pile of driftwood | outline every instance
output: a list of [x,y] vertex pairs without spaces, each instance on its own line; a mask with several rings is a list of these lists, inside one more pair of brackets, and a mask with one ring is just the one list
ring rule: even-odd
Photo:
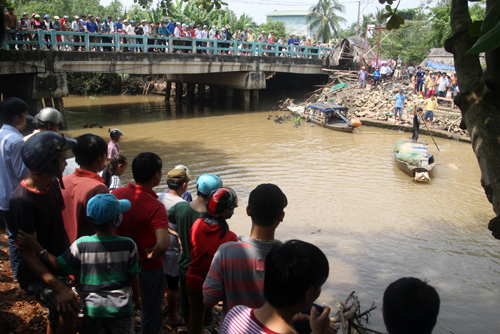
[[331,322],[341,324],[343,334],[352,334],[356,333],[363,334],[369,333],[384,334],[384,333],[365,327],[369,322],[370,312],[376,309],[376,306],[372,302],[372,306],[367,310],[363,312],[360,311],[361,306],[354,290],[347,298],[345,301],[339,303],[339,310],[334,317],[330,318]]
[[331,69],[322,69],[325,71],[330,75],[330,80],[335,83],[333,84],[341,83],[356,84],[358,80],[358,72],[356,71],[341,70]]

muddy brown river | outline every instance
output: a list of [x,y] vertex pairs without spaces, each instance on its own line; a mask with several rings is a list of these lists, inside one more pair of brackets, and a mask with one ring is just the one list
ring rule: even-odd
[[[428,280],[437,290],[441,298],[441,308],[435,333],[500,333],[500,285],[500,241],[493,238],[487,228],[487,222],[495,216],[480,184],[480,172],[470,144],[437,138],[441,152],[437,151],[429,136],[420,136],[429,142],[429,151],[435,155],[438,164],[431,175],[432,181],[425,184],[415,183],[395,165],[393,153],[394,144],[410,134],[362,126],[360,131],[351,134],[338,132],[305,123],[295,129],[292,122],[279,124],[267,119],[268,115],[276,116],[278,112],[219,112],[220,116],[208,110],[180,111],[166,107],[162,97],[147,97],[105,97],[96,99],[69,97],[64,100],[68,115],[69,129],[66,134],[76,136],[90,131],[110,140],[106,129],[118,127],[125,135],[120,142],[121,152],[131,160],[140,152],[155,152],[162,157],[164,174],[178,164],[187,165],[194,177],[210,172],[220,175],[225,185],[233,187],[238,194],[240,203],[229,223],[231,229],[239,235],[249,235],[251,224],[244,211],[250,191],[260,183],[275,183],[284,191],[289,201],[284,222],[277,228],[277,238],[281,240],[296,238],[318,245],[328,255],[331,271],[319,300],[335,308],[335,300],[342,301],[355,289],[364,311],[374,301],[378,307],[372,314],[369,327],[385,332],[381,312],[383,292],[389,283],[403,276],[413,276]],[[122,178],[124,184],[132,181],[131,165]],[[104,128],[84,129],[82,125],[100,122]],[[166,189],[166,180],[154,190],[161,192]],[[195,194],[193,181],[188,190]]]

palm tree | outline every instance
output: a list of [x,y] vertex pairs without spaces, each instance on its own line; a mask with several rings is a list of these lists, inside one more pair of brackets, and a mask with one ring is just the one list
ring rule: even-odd
[[382,14],[383,15],[385,11],[377,8],[377,11],[373,14],[373,25],[374,23],[377,27],[381,27],[385,25],[387,21],[387,19],[382,18]]
[[311,8],[312,12],[306,16],[306,20],[309,24],[309,29],[313,30],[317,28],[317,37],[327,44],[332,37],[338,36],[341,30],[340,23],[345,23],[346,19],[336,14],[339,13],[344,13],[345,9],[344,5],[340,4],[338,0],[319,0],[317,4]]

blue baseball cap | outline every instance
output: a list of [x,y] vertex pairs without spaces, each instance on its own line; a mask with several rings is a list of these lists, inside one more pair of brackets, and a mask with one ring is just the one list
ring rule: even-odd
[[113,194],[109,193],[107,194],[99,194],[95,196],[90,199],[87,205],[87,216],[92,219],[94,224],[99,225],[105,224],[111,221],[115,217],[122,213],[127,211],[131,208],[131,204],[129,200],[118,200]]
[[107,22],[109,21],[108,18],[104,18],[104,21]]
[[130,20],[130,23],[135,23],[135,21],[134,20]]

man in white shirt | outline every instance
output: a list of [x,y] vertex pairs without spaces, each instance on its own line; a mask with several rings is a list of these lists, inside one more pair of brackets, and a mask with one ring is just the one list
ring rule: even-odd
[[147,35],[149,31],[149,26],[147,24],[146,20],[142,20],[141,23],[143,29],[144,35]]
[[438,97],[445,97],[446,95],[447,81],[446,77],[444,73],[441,73],[443,74],[439,77],[438,86]]
[[[135,29],[133,25],[135,22],[134,20],[131,20],[129,24],[128,20],[124,20],[124,28],[126,35],[136,35],[135,33]],[[128,38],[128,43],[132,44],[136,44],[136,39],[134,38]],[[136,48],[134,46],[133,48],[129,48],[131,52],[135,52]],[[126,27],[125,25],[126,23]]]
[[[168,288],[167,300],[169,307],[168,318],[167,323],[171,325],[177,325],[182,320],[177,314],[177,305],[179,293],[179,272],[177,260],[180,254],[180,242],[178,234],[178,226],[169,221],[169,247],[165,254],[162,256],[163,268]],[[167,174],[167,184],[170,191],[158,195],[158,199],[165,207],[168,210],[176,204],[185,201],[181,197],[186,191],[191,178],[184,169],[172,169]]]
[[[213,40],[217,39],[216,38],[216,27],[217,26],[213,25],[208,33],[208,39]],[[214,42],[209,42],[209,47],[213,48],[214,44]],[[211,50],[208,52],[212,54],[215,52],[212,50]]]

